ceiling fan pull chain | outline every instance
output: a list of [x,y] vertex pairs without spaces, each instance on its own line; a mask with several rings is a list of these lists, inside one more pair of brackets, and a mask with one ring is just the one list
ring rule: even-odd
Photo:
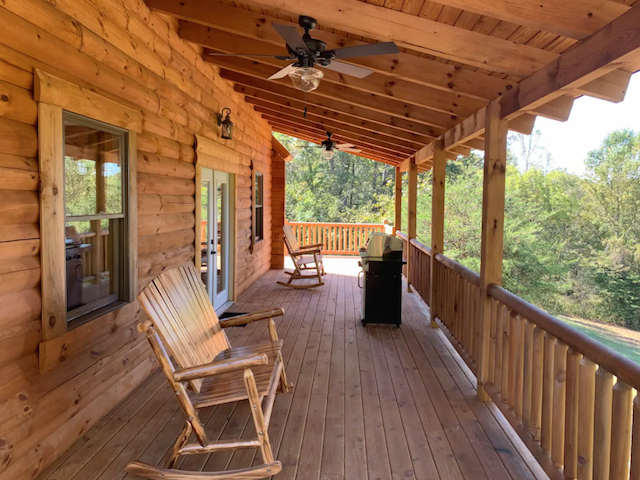
[[304,107],[303,118],[306,119],[307,111],[307,96],[305,91],[304,94],[304,99],[305,105]]

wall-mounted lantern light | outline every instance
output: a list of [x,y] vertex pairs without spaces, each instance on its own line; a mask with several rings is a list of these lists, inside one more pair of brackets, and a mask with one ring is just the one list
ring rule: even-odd
[[[224,108],[221,113],[217,114],[217,122],[220,127],[221,125],[221,138],[229,140],[232,140],[233,128],[233,123],[230,118],[231,110],[228,108]],[[225,111],[227,111],[226,115],[223,120],[223,118]]]

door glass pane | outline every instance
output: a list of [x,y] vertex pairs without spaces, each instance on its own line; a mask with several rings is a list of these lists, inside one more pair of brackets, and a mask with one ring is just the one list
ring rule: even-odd
[[226,206],[226,184],[222,182],[216,182],[216,210],[217,232],[217,253],[216,257],[217,267],[217,286],[216,293],[220,293],[226,289],[226,266],[224,260],[226,257],[226,244],[223,240],[226,234],[225,229],[226,229],[225,220],[223,213],[227,207]]
[[208,260],[207,249],[210,236],[209,233],[209,217],[210,207],[209,203],[210,193],[210,181],[202,181],[201,188],[201,238],[201,274],[202,280],[208,288]]

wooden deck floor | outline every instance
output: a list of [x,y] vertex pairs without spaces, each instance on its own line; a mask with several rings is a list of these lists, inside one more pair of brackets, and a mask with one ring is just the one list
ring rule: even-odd
[[[357,285],[357,258],[326,258],[326,285],[317,289],[294,290],[275,285],[284,276],[281,271],[271,271],[242,295],[233,310],[247,312],[283,305],[287,314],[278,320],[278,333],[283,340],[288,377],[296,384],[293,393],[278,395],[269,432],[283,470],[276,479],[323,480],[454,479],[487,480],[547,478],[494,406],[476,401],[472,376],[440,331],[429,328],[426,310],[414,294],[404,294],[402,328],[373,325],[362,327],[359,321],[360,291]],[[124,472],[123,467],[133,458],[158,464],[176,438],[185,420],[162,375],[156,375],[114,410],[41,476],[39,480],[132,480],[140,478]],[[211,437],[236,438],[254,432],[246,401],[201,411]],[[180,468],[209,471],[243,467],[261,460],[252,449],[230,454],[197,455],[186,458]],[[247,327],[230,329],[232,345],[252,344],[267,337],[266,324],[258,322]]]

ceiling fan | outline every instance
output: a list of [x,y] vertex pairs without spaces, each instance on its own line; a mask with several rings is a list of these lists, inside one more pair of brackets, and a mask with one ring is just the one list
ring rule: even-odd
[[333,158],[335,153],[334,150],[338,150],[347,153],[355,154],[361,152],[361,150],[356,148],[353,144],[337,144],[331,140],[332,133],[326,131],[327,135],[327,140],[323,141],[320,145],[314,145],[303,147],[301,148],[322,148],[321,154],[323,158],[329,160]]
[[295,88],[305,92],[315,90],[324,76],[323,72],[315,67],[315,65],[343,74],[359,78],[363,78],[371,74],[372,70],[353,65],[340,62],[337,60],[357,57],[399,53],[399,49],[394,42],[388,42],[348,47],[328,50],[325,42],[312,38],[308,32],[317,27],[317,21],[313,18],[306,16],[299,16],[299,24],[306,32],[301,36],[294,26],[279,24],[272,24],[273,27],[286,43],[288,55],[261,55],[218,53],[210,52],[207,54],[215,56],[271,57],[281,60],[293,60],[294,62],[280,70],[268,78],[270,80],[279,79],[289,75]]

